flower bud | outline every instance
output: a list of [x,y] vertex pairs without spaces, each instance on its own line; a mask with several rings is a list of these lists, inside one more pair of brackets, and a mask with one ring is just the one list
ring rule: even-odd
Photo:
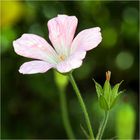
[[101,85],[94,80],[96,90],[99,102],[101,108],[107,111],[111,109],[115,104],[118,98],[118,96],[124,91],[120,91],[120,93],[118,90],[120,86],[123,81],[122,81],[114,86],[115,87],[111,88],[110,81],[111,76],[111,72],[109,71],[107,71],[106,74],[106,80],[104,84],[103,89]]
[[106,74],[106,80],[109,81],[110,81],[111,73],[111,71],[107,71]]

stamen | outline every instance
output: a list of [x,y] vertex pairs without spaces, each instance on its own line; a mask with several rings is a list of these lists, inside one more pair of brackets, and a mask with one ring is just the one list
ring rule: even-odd
[[59,58],[61,61],[64,61],[66,57],[64,56],[66,55],[60,55]]

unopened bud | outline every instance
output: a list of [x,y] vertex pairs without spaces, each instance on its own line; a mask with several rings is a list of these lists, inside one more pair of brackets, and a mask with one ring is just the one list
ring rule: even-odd
[[110,81],[111,75],[111,71],[107,71],[106,74],[106,80],[109,81]]
[[98,97],[101,108],[107,111],[108,110],[109,110],[115,105],[119,95],[121,95],[119,94],[125,92],[123,91],[118,91],[119,88],[122,82],[122,80],[119,84],[118,82],[114,87],[111,87],[110,82],[111,73],[112,72],[108,71],[106,73],[106,80],[103,87],[98,83],[94,80],[95,84],[96,90]]

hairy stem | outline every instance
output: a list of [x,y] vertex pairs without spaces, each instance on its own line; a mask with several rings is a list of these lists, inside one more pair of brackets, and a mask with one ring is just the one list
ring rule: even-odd
[[100,126],[98,132],[96,139],[97,140],[101,140],[102,137],[107,123],[109,115],[109,111],[105,111],[105,115],[103,119],[103,121]]
[[88,130],[90,135],[90,139],[94,139],[94,136],[91,124],[87,110],[84,102],[79,90],[74,79],[72,75],[72,73],[70,73],[69,76],[70,81],[75,91],[79,102],[85,117],[86,122]]

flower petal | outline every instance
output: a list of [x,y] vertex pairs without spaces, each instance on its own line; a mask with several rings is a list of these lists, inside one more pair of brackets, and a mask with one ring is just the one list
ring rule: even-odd
[[72,70],[81,66],[82,64],[82,60],[85,56],[86,55],[86,51],[82,52],[78,52],[72,55],[67,59],[58,63],[56,67],[57,70],[62,73],[70,72]]
[[39,61],[35,60],[33,61],[27,62],[22,65],[21,66],[19,70],[20,73],[25,74],[31,74],[40,73],[44,73],[53,67],[55,66],[49,63],[44,61]]
[[57,53],[61,55],[62,54],[67,56],[69,53],[70,48],[72,41],[74,37],[75,32],[77,25],[78,21],[76,17],[75,16],[59,15],[58,16],[48,21],[49,37],[54,47],[57,52]]
[[53,48],[48,44],[46,40],[41,37],[37,35],[31,34],[23,34],[20,38],[15,41],[13,41],[13,44],[15,52],[20,55],[25,57],[37,59],[43,60],[51,63],[55,64],[57,60],[57,55]]
[[77,51],[70,55],[66,60],[59,62],[56,66],[56,68],[59,72],[64,73],[68,72],[72,70],[81,66],[82,65],[82,61],[85,57],[86,55],[86,51],[82,50],[78,50],[80,51]]
[[73,58],[79,60],[83,60],[84,59],[86,55],[86,51],[84,50],[77,50],[79,51],[75,51],[72,55],[71,53],[70,58]]
[[[69,62],[71,61],[63,61],[58,64],[56,68],[60,73],[65,73],[69,72],[74,69],[80,67],[82,64],[82,60],[77,60],[73,61]],[[73,62],[73,63],[72,64],[72,62]]]
[[71,53],[72,53],[77,50],[77,51],[79,50],[83,50],[87,51],[92,49],[96,47],[97,47],[97,45],[101,42],[102,38],[101,36],[100,29],[99,27],[95,27],[95,28],[86,29],[80,32],[75,38],[72,43],[71,49]]

